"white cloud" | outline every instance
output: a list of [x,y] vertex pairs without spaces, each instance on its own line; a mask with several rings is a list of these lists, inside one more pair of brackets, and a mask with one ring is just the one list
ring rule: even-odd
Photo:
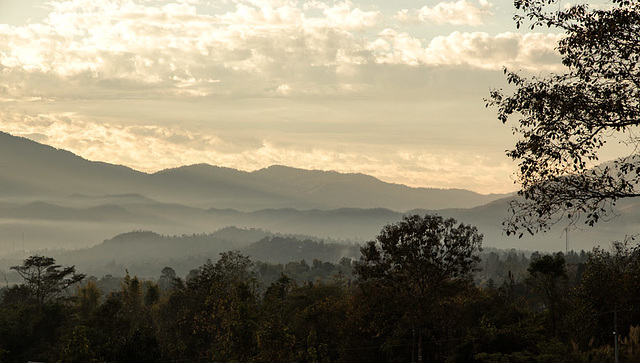
[[395,15],[395,19],[403,23],[428,23],[441,24],[464,25],[476,26],[483,25],[487,19],[492,16],[491,7],[493,5],[486,0],[479,0],[477,5],[465,0],[460,0],[453,2],[441,2],[432,7],[425,6],[420,9],[411,11],[404,9],[400,11]]
[[326,15],[327,25],[330,26],[342,28],[348,30],[360,31],[374,27],[378,22],[381,14],[377,11],[364,11],[358,8],[352,9],[353,5],[350,1],[341,2],[336,4],[332,7],[323,10],[325,15]]
[[[347,1],[324,7],[320,17],[308,17],[300,5],[293,1],[238,1],[234,10],[213,15],[199,14],[196,7],[187,2],[170,3],[140,2],[132,0],[106,0],[99,4],[86,0],[70,0],[51,3],[52,11],[43,23],[16,27],[0,26],[0,64],[5,70],[3,83],[8,83],[7,72],[39,74],[40,81],[53,83],[66,78],[85,83],[78,88],[81,97],[88,97],[104,84],[112,85],[126,81],[140,84],[145,90],[144,97],[224,94],[241,90],[243,81],[251,78],[240,93],[255,93],[256,78],[265,81],[277,80],[293,82],[292,77],[313,83],[314,67],[338,67],[341,63],[364,62],[362,57],[354,54],[362,50],[362,36],[354,34],[376,25],[380,15],[378,11],[364,11]],[[18,88],[31,93],[43,91],[41,86],[30,84]],[[189,79],[194,90],[185,90],[183,79]]]
[[[43,22],[16,27],[0,24],[0,78],[5,92],[0,94],[0,99],[16,99],[22,97],[120,98],[125,97],[159,98],[166,97],[198,97],[215,95],[266,96],[281,83],[295,88],[298,95],[341,93],[347,84],[351,90],[367,88],[354,82],[354,77],[367,84],[372,78],[363,76],[363,72],[373,72],[369,65],[432,66],[449,65],[499,70],[504,64],[530,69],[545,69],[558,58],[552,55],[557,37],[537,34],[519,35],[507,33],[491,36],[485,33],[453,33],[426,40],[411,34],[392,30],[394,25],[382,21],[383,15],[377,10],[365,10],[349,1],[321,2],[317,0],[304,3],[288,0],[236,0],[232,9],[212,14],[200,13],[195,5],[190,1],[168,2],[125,0],[106,0],[99,3],[89,0],[69,0],[51,3],[52,11]],[[421,12],[424,19],[439,14],[450,23],[456,17],[468,23],[476,23],[489,11],[490,3],[482,1],[476,6],[464,0],[441,3]],[[463,13],[467,14],[465,19],[457,16]]]
[[562,35],[553,34],[531,33],[524,34],[507,32],[492,36],[484,32],[462,33],[456,31],[446,36],[438,36],[434,38],[426,45],[420,40],[411,36],[407,33],[399,33],[389,29],[378,34],[379,38],[375,41],[369,44],[368,48],[374,50],[381,49],[381,45],[392,43],[392,51],[377,51],[376,56],[377,63],[392,64],[401,64],[413,66],[463,66],[482,69],[498,70],[505,66],[534,71],[549,70],[556,70],[561,66],[559,54],[555,49],[558,41]]
[[314,9],[326,10],[330,7],[328,4],[318,0],[313,0],[306,2],[302,5],[305,10]]
[[482,32],[466,33],[454,32],[448,36],[435,37],[429,44],[426,51],[425,58],[430,64],[464,64],[483,69],[500,69],[504,66],[511,68],[520,68],[533,71],[558,69],[560,65],[559,53],[554,50],[561,35],[552,34],[530,33],[524,34],[507,32],[492,36]]
[[289,85],[285,84],[278,86],[275,93],[280,95],[285,96],[289,95],[291,91],[291,87]]

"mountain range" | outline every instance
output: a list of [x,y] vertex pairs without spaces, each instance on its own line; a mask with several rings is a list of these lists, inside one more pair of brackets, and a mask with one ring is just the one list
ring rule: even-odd
[[276,165],[251,172],[202,164],[179,167],[148,174],[122,166],[86,160],[72,153],[0,132],[0,199],[5,200],[44,200],[67,199],[70,195],[101,196],[108,195],[139,194],[159,201],[203,208],[229,208],[246,211],[268,208],[322,209],[349,208],[387,208],[400,211],[416,208],[466,208],[481,205],[505,195],[484,195],[461,189],[412,188],[404,185],[387,183],[363,174],[344,174],[332,171],[305,170]]
[[[362,242],[374,238],[386,224],[399,222],[405,214],[435,213],[477,226],[484,235],[484,245],[501,248],[512,247],[529,250],[564,250],[566,238],[561,225],[548,233],[520,239],[504,236],[500,224],[508,214],[508,201],[514,196],[500,195],[484,195],[465,190],[451,189],[414,188],[402,185],[387,183],[363,174],[346,174],[330,171],[306,170],[275,166],[250,172],[201,164],[169,169],[154,173],[145,173],[122,166],[86,160],[69,152],[0,132],[0,256],[24,250],[71,249],[96,245],[124,232],[145,230],[167,235],[207,233],[229,226],[259,229],[288,234],[301,234],[353,242]],[[594,228],[575,229],[570,232],[569,241],[570,249],[584,249],[632,234],[640,228],[640,200],[628,200],[618,204],[621,216]]]

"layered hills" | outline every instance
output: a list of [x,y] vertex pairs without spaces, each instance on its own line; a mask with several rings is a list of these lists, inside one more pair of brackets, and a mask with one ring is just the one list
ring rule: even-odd
[[[484,245],[503,248],[513,247],[530,250],[563,250],[567,240],[563,225],[546,234],[520,239],[504,236],[500,224],[508,215],[508,202],[511,197],[503,195],[484,195],[460,189],[413,188],[384,182],[370,176],[359,174],[345,174],[329,171],[305,170],[276,166],[250,172],[201,164],[181,167],[148,174],[127,167],[86,160],[69,152],[0,132],[0,256],[25,250],[70,249],[96,245],[124,232],[146,230],[164,235],[207,234],[228,226],[251,229],[258,229],[287,234],[301,234],[353,242],[361,242],[374,238],[384,225],[400,221],[404,214],[435,213],[477,226],[485,236]],[[568,240],[572,249],[589,249],[595,245],[603,245],[639,230],[640,203],[634,199],[619,204],[622,216],[597,227],[571,230]],[[198,244],[183,247],[195,254],[207,253]]]

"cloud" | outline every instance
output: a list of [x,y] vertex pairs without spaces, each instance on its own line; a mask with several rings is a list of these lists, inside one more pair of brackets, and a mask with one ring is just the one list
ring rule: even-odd
[[353,5],[350,1],[340,3],[336,4],[332,7],[323,10],[326,17],[327,26],[332,26],[350,30],[362,31],[366,29],[373,28],[378,22],[380,18],[380,13],[377,11],[364,11],[358,8],[352,9]]
[[413,66],[463,66],[491,70],[498,70],[504,67],[538,71],[543,70],[552,71],[561,68],[559,53],[554,49],[563,35],[552,34],[532,33],[525,34],[506,32],[492,36],[484,32],[463,33],[455,31],[448,35],[435,37],[426,45],[420,40],[411,36],[407,33],[399,33],[390,29],[386,29],[378,34],[378,38],[367,47],[376,54],[376,62],[386,64],[403,64]]
[[491,7],[493,5],[486,0],[479,0],[478,6],[466,0],[459,0],[455,2],[440,2],[433,7],[425,6],[420,9],[411,11],[405,9],[398,12],[394,18],[403,23],[428,23],[441,24],[464,25],[476,26],[483,25],[488,18],[492,16]]
[[[321,2],[317,0],[304,3],[287,0],[235,0],[225,10],[213,8],[205,14],[191,1],[168,2],[125,0],[105,0],[98,3],[88,0],[70,0],[50,3],[51,12],[43,22],[19,26],[0,25],[0,99],[57,98],[192,98],[213,96],[270,97],[280,85],[289,85],[288,96],[341,95],[380,86],[370,65],[425,66],[456,66],[499,69],[505,64],[530,69],[545,69],[558,60],[553,51],[557,37],[537,34],[521,35],[506,33],[491,36],[485,33],[452,33],[425,40],[415,35],[382,28],[388,26],[379,10],[363,9],[349,1]],[[450,22],[457,17],[468,23],[477,23],[489,10],[489,2],[481,2],[476,6],[464,0],[421,9],[423,19],[433,17]]]
[[291,93],[291,88],[289,85],[285,84],[278,86],[276,90],[276,94],[286,96]]

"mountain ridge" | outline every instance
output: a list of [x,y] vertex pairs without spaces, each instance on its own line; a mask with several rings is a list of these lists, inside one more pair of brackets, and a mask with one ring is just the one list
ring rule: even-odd
[[88,196],[135,194],[158,201],[210,208],[229,208],[246,211],[270,208],[323,209],[333,209],[345,207],[362,208],[387,208],[398,211],[420,208],[439,209],[447,207],[470,208],[504,196],[500,194],[482,194],[462,189],[417,188],[400,184],[384,182],[372,176],[360,173],[341,173],[336,171],[308,170],[279,165],[275,165],[249,172],[201,163],[165,169],[154,173],[146,173],[124,166],[89,160],[65,150],[42,144],[32,140],[0,132],[0,197],[6,200],[24,198],[35,200],[58,199],[80,194]]

